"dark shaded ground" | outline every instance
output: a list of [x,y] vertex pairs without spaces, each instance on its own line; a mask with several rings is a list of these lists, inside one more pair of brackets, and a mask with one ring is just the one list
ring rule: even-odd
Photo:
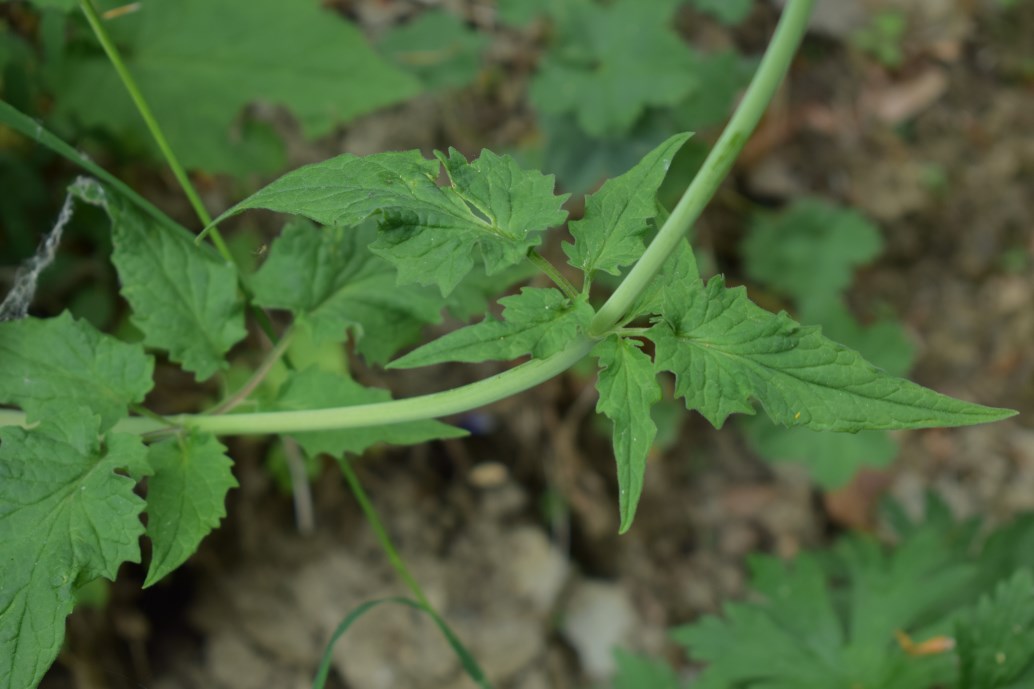
[[[999,519],[1034,506],[1034,268],[1034,79],[1031,68],[1034,3],[1004,13],[993,3],[911,2],[904,66],[891,72],[856,50],[840,28],[811,36],[787,86],[730,184],[699,227],[699,237],[732,277],[736,276],[735,240],[743,234],[735,204],[754,197],[772,205],[806,193],[853,204],[880,223],[889,248],[874,265],[859,273],[851,301],[862,316],[885,303],[900,315],[919,350],[913,380],[962,398],[1020,410],[1021,416],[995,426],[907,433],[897,463],[888,471],[868,472],[842,491],[823,495],[792,465],[768,466],[752,455],[734,428],[716,432],[696,416],[685,418],[673,447],[652,460],[636,526],[618,539],[612,461],[606,440],[594,430],[592,379],[573,374],[489,409],[496,430],[475,439],[372,454],[360,462],[361,476],[415,575],[501,689],[586,686],[606,673],[612,644],[665,654],[665,630],[744,592],[743,558],[756,550],[787,555],[825,542],[843,527],[874,527],[874,502],[887,493],[917,511],[926,490],[933,489],[960,515],[987,514]],[[71,618],[68,648],[44,687],[112,687],[246,689],[307,687],[330,632],[352,607],[370,598],[402,592],[335,468],[328,465],[314,487],[318,528],[312,537],[296,533],[290,498],[279,491],[261,465],[265,446],[251,442],[232,445],[241,487],[230,499],[230,518],[187,567],[151,591],[139,591],[140,568],[125,568],[106,611],[81,610]],[[337,648],[332,686],[357,689],[470,687],[431,623],[405,608],[382,608],[361,622]],[[517,143],[532,124],[505,89],[487,95],[475,88],[451,112],[428,98],[358,123],[328,149],[371,150],[462,143],[466,148]],[[776,15],[766,5],[732,39],[753,50],[762,46]],[[475,375],[450,369],[439,378],[409,383],[422,389],[443,388]],[[326,157],[328,150],[298,149],[298,160]],[[390,4],[369,2],[367,21]],[[847,13],[855,4],[829,2]],[[709,23],[698,31],[722,33]]]

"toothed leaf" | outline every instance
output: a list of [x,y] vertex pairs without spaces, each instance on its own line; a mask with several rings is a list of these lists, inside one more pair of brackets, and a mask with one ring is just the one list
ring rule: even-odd
[[560,351],[586,327],[594,314],[583,296],[571,301],[556,289],[524,287],[520,294],[500,299],[499,303],[504,306],[502,322],[489,317],[479,323],[459,329],[427,344],[391,363],[390,368],[413,368],[448,361],[477,362],[489,360],[510,360],[529,354],[536,358],[545,358]]

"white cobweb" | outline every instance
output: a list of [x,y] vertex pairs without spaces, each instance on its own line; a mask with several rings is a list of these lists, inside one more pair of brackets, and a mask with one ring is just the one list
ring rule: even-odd
[[24,318],[35,295],[39,277],[43,270],[51,264],[54,258],[65,228],[72,217],[73,205],[73,192],[69,190],[57,219],[51,230],[42,239],[34,255],[25,260],[16,272],[13,286],[0,305],[0,322]]

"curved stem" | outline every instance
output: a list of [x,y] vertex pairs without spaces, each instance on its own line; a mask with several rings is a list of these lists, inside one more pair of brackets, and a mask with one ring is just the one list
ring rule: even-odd
[[772,39],[747,91],[721,136],[710,152],[698,173],[646,251],[611,296],[598,311],[589,328],[590,334],[599,336],[619,323],[663,265],[696,220],[732,167],[735,160],[766,109],[775,91],[783,79],[804,33],[815,0],[790,0],[780,20]]
[[546,359],[534,360],[484,380],[442,392],[387,402],[326,409],[238,414],[220,416],[184,415],[169,418],[171,423],[221,435],[274,434],[379,426],[440,417],[475,409],[524,391],[554,377],[569,368],[587,355],[595,341],[581,336],[564,350]]

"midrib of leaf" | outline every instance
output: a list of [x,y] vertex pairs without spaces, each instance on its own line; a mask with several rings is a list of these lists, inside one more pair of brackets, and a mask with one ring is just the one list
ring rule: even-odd
[[469,218],[486,230],[489,233],[508,241],[518,241],[518,236],[509,232],[500,225],[498,219],[490,209],[486,209],[463,193],[457,189],[453,188],[453,190],[459,198],[463,200],[466,204],[479,212],[492,222],[486,223],[480,218],[468,207]]

